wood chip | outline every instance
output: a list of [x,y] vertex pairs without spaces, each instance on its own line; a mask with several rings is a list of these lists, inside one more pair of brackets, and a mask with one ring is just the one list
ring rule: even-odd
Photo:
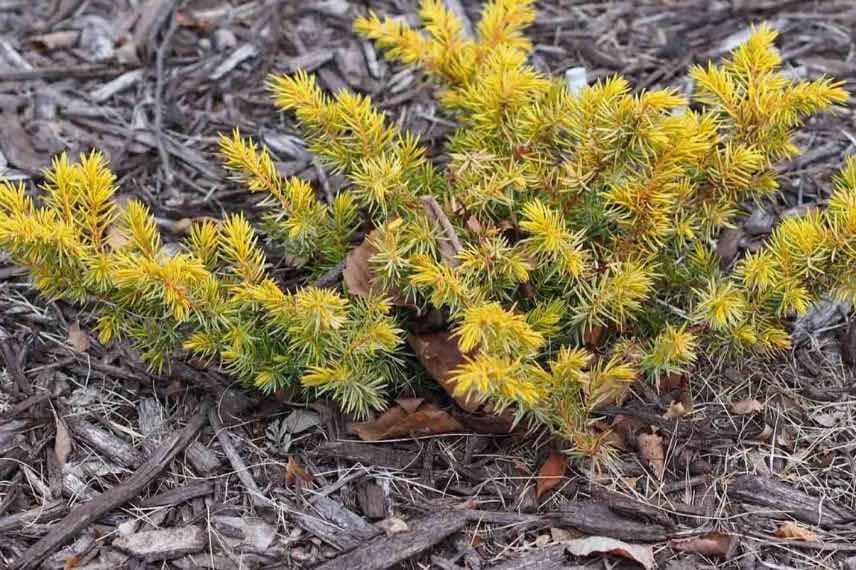
[[113,542],[112,546],[136,558],[151,562],[174,559],[184,555],[198,552],[207,546],[207,533],[200,527],[192,525],[185,527],[146,531],[116,538]]
[[386,496],[382,487],[374,482],[367,481],[358,485],[356,495],[357,501],[364,515],[370,519],[381,519],[385,517],[387,512],[386,501]]
[[30,38],[29,41],[33,46],[40,50],[47,51],[58,49],[67,49],[72,47],[77,43],[80,33],[78,30],[61,30],[37,35]]
[[389,537],[384,535],[361,545],[357,548],[317,567],[317,570],[382,570],[393,566],[433,546],[464,527],[468,519],[462,511],[450,511],[436,514],[408,523],[409,530]]
[[10,111],[0,113],[0,131],[3,135],[0,139],[0,150],[10,165],[15,167],[31,175],[35,175],[48,165],[48,157],[36,151],[30,141],[31,137],[24,129],[17,115]]
[[148,508],[168,506],[174,506],[198,497],[206,496],[212,493],[214,489],[214,485],[212,481],[199,481],[166,491],[150,497],[139,503],[139,507],[144,508]]
[[4,533],[30,525],[49,522],[65,515],[69,510],[65,500],[59,500],[40,505],[32,509],[3,517],[0,517],[0,532]]
[[248,43],[239,47],[216,68],[211,74],[210,78],[215,81],[219,80],[232,71],[243,62],[258,55],[258,49],[252,44]]
[[74,433],[115,462],[130,468],[137,468],[142,462],[142,458],[139,452],[128,443],[114,435],[84,420],[73,418],[67,418],[66,420]]
[[560,507],[559,511],[550,515],[552,525],[560,528],[569,527],[576,529],[584,534],[606,536],[622,540],[627,540],[635,542],[657,542],[667,539],[675,531],[653,522],[644,522],[622,516],[601,502],[583,501],[577,501],[564,504]]
[[354,549],[358,547],[379,534],[381,530],[370,524],[366,520],[329,498],[319,495],[312,499],[310,508],[300,513],[295,516],[297,524],[322,540],[341,550],[346,551]]
[[190,463],[194,470],[199,475],[210,475],[218,471],[222,464],[220,458],[211,450],[199,442],[195,442],[186,448],[185,456]]
[[750,475],[745,475],[737,478],[728,486],[727,493],[732,500],[756,505],[789,515],[801,521],[824,528],[830,528],[843,524],[852,524],[856,519],[856,513],[829,499],[811,496],[789,485],[769,477]]
[[94,102],[99,103],[106,101],[115,95],[131,87],[142,79],[145,76],[143,70],[133,70],[121,75],[100,87],[91,93],[90,97]]

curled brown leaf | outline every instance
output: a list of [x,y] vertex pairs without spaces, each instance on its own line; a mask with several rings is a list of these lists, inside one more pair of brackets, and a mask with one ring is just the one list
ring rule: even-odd
[[452,378],[452,372],[464,362],[464,356],[461,352],[455,339],[446,331],[424,334],[412,334],[408,336],[408,342],[421,363],[429,373],[445,390],[449,395],[453,397],[458,405],[467,412],[475,412],[481,408],[482,402],[468,395],[455,395],[456,382]]
[[690,537],[685,539],[676,539],[669,542],[672,549],[682,552],[701,554],[707,556],[713,556],[727,558],[732,554],[737,544],[737,537],[727,533],[715,531],[703,535]]
[[663,438],[654,433],[640,433],[637,440],[639,453],[640,457],[650,465],[659,479],[662,480],[665,473],[665,454]]
[[306,471],[305,468],[296,461],[293,456],[289,456],[286,468],[286,483],[310,483],[314,478],[311,474]]
[[536,488],[536,498],[540,499],[542,495],[558,486],[561,482],[568,468],[567,462],[567,458],[556,450],[551,450],[547,459],[539,470]]
[[86,332],[82,330],[78,323],[74,322],[69,327],[67,339],[67,343],[76,351],[81,352],[86,352],[90,346],[90,340]]
[[630,544],[616,539],[599,536],[568,540],[563,543],[567,551],[576,556],[586,556],[604,553],[616,555],[636,562],[647,570],[655,568],[656,564],[653,552],[653,547],[649,545]]
[[810,542],[817,542],[817,534],[814,532],[792,521],[788,521],[779,526],[774,532],[774,536],[782,539],[803,541]]
[[350,429],[365,441],[375,441],[392,438],[431,435],[454,432],[464,431],[464,426],[446,411],[440,408],[435,404],[425,401],[421,398],[398,399],[397,405],[390,408],[378,418],[372,421],[351,424]]
[[756,399],[746,399],[735,402],[733,402],[730,407],[732,413],[736,415],[751,415],[762,411],[764,407],[762,403]]

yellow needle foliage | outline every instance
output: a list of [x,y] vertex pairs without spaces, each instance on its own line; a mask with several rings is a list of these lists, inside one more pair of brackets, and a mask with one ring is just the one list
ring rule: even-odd
[[[239,378],[265,391],[289,388],[296,380],[310,390],[336,397],[344,409],[360,417],[385,405],[387,385],[399,375],[396,353],[402,334],[389,314],[390,306],[384,298],[348,299],[336,291],[309,287],[286,293],[268,276],[266,259],[251,224],[241,215],[230,216],[220,224],[207,221],[192,226],[189,237],[177,249],[164,247],[155,220],[144,205],[132,200],[122,211],[114,199],[115,181],[101,154],[94,152],[73,163],[63,154],[46,173],[41,204],[37,206],[22,185],[0,184],[0,246],[31,271],[36,287],[51,298],[68,298],[87,304],[98,317],[97,329],[102,342],[126,338],[156,370],[161,370],[180,349],[215,358]],[[356,211],[341,217],[335,205],[320,204],[305,181],[279,179],[266,152],[257,152],[249,143],[235,142],[225,154],[227,167],[238,170],[251,181],[251,189],[269,192],[279,203],[283,220],[275,226],[288,234],[289,243],[302,243],[304,229],[317,240],[344,218],[351,224]],[[338,247],[340,235],[328,238]]]
[[[722,272],[712,246],[721,229],[736,221],[748,201],[766,198],[777,190],[776,163],[799,153],[792,136],[807,118],[847,100],[840,84],[829,79],[797,82],[783,74],[772,28],[762,25],[723,62],[691,69],[696,91],[690,98],[671,90],[635,91],[623,77],[609,77],[573,93],[562,80],[539,73],[528,62],[533,47],[523,32],[535,19],[533,0],[492,0],[486,3],[472,39],[441,0],[421,0],[421,28],[371,13],[354,21],[355,31],[376,43],[391,60],[420,68],[436,87],[443,114],[460,127],[447,139],[442,161],[430,155],[416,137],[391,123],[366,97],[343,91],[328,95],[308,73],[271,77],[267,83],[277,107],[296,119],[312,152],[330,169],[347,177],[347,187],[325,200],[305,181],[280,176],[268,151],[235,132],[220,139],[225,166],[247,189],[267,196],[263,229],[269,243],[303,262],[310,275],[334,266],[348,255],[358,230],[368,231],[374,285],[405,307],[441,308],[466,359],[454,373],[459,392],[544,425],[590,454],[600,445],[589,424],[598,407],[621,399],[635,380],[679,374],[694,362],[698,348],[771,351],[788,346],[787,321],[828,292],[851,300],[856,294],[856,160],[850,159],[827,206],[779,224],[763,249],[740,260],[734,272]],[[240,215],[196,225],[178,252],[166,252],[149,211],[136,202],[121,210],[113,203],[114,182],[99,154],[91,154],[75,164],[60,157],[47,174],[39,206],[20,186],[4,185],[0,191],[0,245],[32,272],[36,286],[49,295],[88,302],[99,315],[101,338],[127,337],[158,367],[176,347],[213,357],[239,377],[266,390],[284,388],[298,378],[307,389],[332,396],[357,415],[379,408],[399,365],[395,353],[401,337],[388,300],[308,287],[286,292],[268,275],[265,255],[248,221]]]

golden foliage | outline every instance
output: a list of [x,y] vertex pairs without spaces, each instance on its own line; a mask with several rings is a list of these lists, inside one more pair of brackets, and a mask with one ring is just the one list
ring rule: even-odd
[[393,124],[367,97],[344,90],[329,95],[305,72],[272,77],[267,84],[277,107],[297,119],[311,152],[348,181],[345,191],[321,197],[308,182],[279,175],[274,154],[236,131],[219,139],[224,164],[239,184],[265,195],[264,242],[242,214],[194,225],[179,249],[165,247],[152,214],[135,200],[120,212],[114,203],[115,180],[98,152],[72,162],[64,155],[54,160],[37,203],[21,185],[0,184],[0,246],[31,271],[35,285],[48,296],[88,302],[96,309],[100,339],[128,338],[155,367],[164,366],[177,346],[219,360],[228,371],[265,391],[300,383],[308,390],[336,398],[347,411],[360,415],[381,407],[399,365],[395,352],[402,336],[387,300],[373,296],[357,299],[314,286],[285,291],[267,272],[266,245],[282,246],[290,261],[314,277],[344,261],[359,230],[367,232],[373,286],[417,309],[432,306],[445,316],[466,361],[452,374],[458,391],[546,425],[587,452],[601,445],[588,424],[600,405],[619,400],[642,373],[654,379],[686,370],[701,347],[770,351],[789,345],[783,319],[804,310],[827,291],[849,299],[856,297],[856,161],[849,158],[826,208],[782,221],[761,250],[738,261],[732,273],[721,270],[710,242],[740,215],[746,201],[762,199],[776,191],[775,162],[798,154],[793,135],[806,119],[847,99],[840,83],[826,78],[798,82],[783,74],[772,28],[762,25],[722,63],[692,68],[696,91],[691,101],[668,89],[634,92],[625,78],[607,77],[576,92],[527,64],[533,47],[523,32],[535,19],[533,0],[490,0],[484,8],[472,39],[441,0],[420,1],[421,28],[371,13],[353,23],[357,32],[374,41],[393,60],[422,69],[437,86],[441,112],[460,127],[447,139],[445,161],[435,161],[416,137]]

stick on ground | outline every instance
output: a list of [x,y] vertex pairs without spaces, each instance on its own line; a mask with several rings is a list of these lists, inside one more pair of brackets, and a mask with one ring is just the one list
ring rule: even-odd
[[389,537],[381,536],[320,566],[316,570],[382,570],[393,566],[433,546],[464,527],[468,520],[467,514],[460,511],[451,511],[427,516],[412,523],[409,530]]
[[212,427],[215,431],[216,436],[237,476],[251,497],[253,503],[257,506],[275,507],[275,503],[263,495],[237,450],[233,444],[228,433],[224,427],[219,417],[217,410],[212,408],[209,414],[209,420]]

